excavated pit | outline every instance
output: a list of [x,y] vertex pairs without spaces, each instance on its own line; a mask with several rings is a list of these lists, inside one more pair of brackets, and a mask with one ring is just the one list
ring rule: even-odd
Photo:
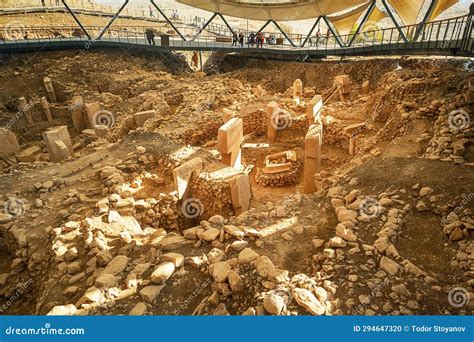
[[[246,59],[233,55],[210,58],[213,75],[192,71],[183,64],[166,62],[162,56],[126,55],[119,58],[116,52],[104,50],[78,54],[74,52],[50,52],[37,55],[11,56],[1,61],[0,80],[5,86],[0,96],[0,125],[10,127],[23,150],[38,147],[31,161],[20,161],[17,153],[2,161],[1,190],[4,208],[11,197],[23,202],[24,213],[14,216],[5,211],[0,224],[0,307],[5,314],[140,314],[173,315],[208,314],[470,314],[473,306],[451,306],[449,299],[450,289],[460,287],[472,292],[473,229],[472,204],[473,183],[472,128],[465,125],[453,133],[450,118],[454,110],[473,116],[468,92],[473,70],[464,71],[461,59],[357,59],[340,62],[329,60],[308,64]],[[316,176],[317,193],[304,194],[305,138],[309,128],[307,107],[314,95],[327,93],[339,75],[349,75],[352,89],[345,99],[336,96],[325,103],[322,112],[323,142],[321,152],[322,171]],[[52,163],[42,135],[49,127],[40,100],[48,95],[42,81],[45,76],[51,77],[58,101],[50,106],[54,126],[67,126],[75,154],[58,163]],[[242,169],[234,172],[225,167],[217,138],[227,108],[243,121]],[[81,95],[86,104],[98,102],[102,110],[113,114],[113,123],[104,137],[75,130],[71,114],[71,99]],[[296,184],[270,187],[257,183],[256,176],[265,163],[265,156],[295,150],[298,166]],[[290,116],[291,122],[269,143],[266,108],[275,99]],[[365,122],[366,126],[351,135],[357,139],[352,155],[345,127]],[[182,194],[172,170],[190,164],[190,171],[181,170],[187,181]],[[28,99],[34,125],[28,124],[19,106],[19,97]],[[304,89],[298,104],[293,101],[294,80],[301,79]],[[155,111],[142,127],[136,122],[135,113]],[[252,193],[249,210],[243,210],[247,177]],[[302,290],[312,295],[310,305],[299,296]],[[369,80],[368,92],[362,85]]]

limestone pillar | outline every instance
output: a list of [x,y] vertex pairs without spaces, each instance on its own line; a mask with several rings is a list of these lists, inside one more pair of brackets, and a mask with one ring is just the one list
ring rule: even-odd
[[66,126],[58,126],[49,129],[43,133],[43,138],[47,148],[50,155],[50,160],[54,162],[60,162],[64,160],[71,155],[73,155],[72,143]]
[[33,125],[34,123],[32,116],[31,110],[29,105],[28,104],[27,100],[23,97],[19,98],[19,110],[24,113],[27,119],[28,124]]
[[277,129],[274,116],[275,114],[276,116],[279,110],[279,106],[277,102],[273,101],[268,104],[266,108],[267,122],[267,138],[269,142],[274,142],[276,141],[277,133]]
[[311,125],[317,122],[321,122],[321,113],[323,105],[322,95],[315,95],[311,100],[308,105],[307,110],[307,116],[309,125]]
[[202,170],[203,166],[203,161],[200,157],[196,157],[184,163],[172,171],[175,187],[178,193],[178,198],[181,199],[183,198],[188,189],[188,183],[193,172]]
[[101,111],[100,103],[96,102],[89,104],[85,104],[86,112],[87,112],[87,116],[89,120],[90,127],[92,128],[96,127],[94,126],[102,123],[98,122],[94,122],[97,121],[96,114]]
[[349,135],[349,154],[351,155],[355,155],[355,149],[356,137],[355,135],[351,135],[350,137]]
[[45,112],[46,117],[50,126],[53,124],[53,121],[50,109],[49,104],[45,96],[41,98],[41,103],[43,108]]
[[317,190],[315,183],[315,174],[320,173],[321,169],[321,156],[322,134],[322,126],[318,124],[315,124],[310,126],[310,127],[305,138],[305,154],[304,177],[304,193],[309,194],[313,193]]
[[303,96],[303,85],[301,80],[299,79],[298,79],[294,81],[293,86],[293,100],[297,99],[295,98],[301,99]]
[[156,116],[156,110],[148,110],[150,111],[146,111],[135,113],[134,115],[134,119],[137,126],[138,127],[143,127],[146,121],[151,118],[155,116]]
[[83,130],[85,128],[84,115],[84,102],[82,97],[80,96],[74,96],[71,100],[71,105],[69,106],[69,110],[72,120],[73,126],[75,131],[80,134]]
[[56,95],[54,89],[52,82],[52,81],[49,77],[45,77],[43,81],[44,81],[45,88],[48,94],[49,99],[51,103],[56,103],[57,101]]
[[243,123],[242,119],[237,118],[233,118],[227,122],[227,123],[220,127],[218,132],[217,147],[222,157],[222,163],[238,170],[241,168],[241,146],[243,139]]

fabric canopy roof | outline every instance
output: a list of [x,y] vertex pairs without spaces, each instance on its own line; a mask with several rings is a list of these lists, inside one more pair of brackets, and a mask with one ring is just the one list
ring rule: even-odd
[[373,30],[377,29],[376,24],[377,23],[381,20],[389,16],[384,12],[375,7],[371,14],[369,16],[361,31],[361,32],[365,32],[369,30]]
[[328,18],[335,27],[341,36],[345,36],[349,34],[352,28],[355,24],[363,12],[365,12],[371,2],[367,2],[367,3],[360,6],[353,10],[343,14],[335,16],[328,16]]
[[[389,0],[390,5],[395,9],[402,21],[406,25],[413,25],[417,23],[418,14],[419,14],[424,4],[425,0]],[[435,0],[435,6],[428,20],[431,21],[435,19],[443,12],[450,7],[459,2],[459,0]],[[431,0],[427,2],[431,5]]]
[[270,19],[281,21],[290,21],[314,18],[324,15],[329,15],[345,11],[361,5],[367,3],[369,0],[177,0],[178,2],[207,11],[220,13],[229,16],[249,19],[266,21]]
[[388,0],[389,3],[397,13],[402,21],[404,25],[412,25],[416,23],[418,15],[422,7],[425,0]]
[[459,2],[459,0],[437,0],[435,7],[428,21],[431,21],[435,19],[443,12],[452,6]]

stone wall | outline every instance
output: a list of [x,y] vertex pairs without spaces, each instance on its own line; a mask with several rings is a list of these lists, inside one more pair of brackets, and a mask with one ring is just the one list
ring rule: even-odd
[[292,164],[292,168],[290,171],[277,173],[273,174],[267,174],[263,172],[261,168],[258,168],[256,176],[256,182],[261,185],[265,187],[282,187],[292,185],[294,185],[298,183],[299,174],[301,165],[299,161]]

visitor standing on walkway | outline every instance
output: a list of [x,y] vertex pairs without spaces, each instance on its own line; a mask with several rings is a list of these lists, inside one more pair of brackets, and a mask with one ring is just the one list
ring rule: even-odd
[[151,29],[147,29],[145,32],[146,38],[149,45],[156,45],[155,42],[155,32]]
[[262,47],[263,49],[263,44],[264,38],[263,34],[260,32],[258,32],[257,35],[256,39],[257,41],[257,48],[261,48]]
[[150,17],[154,17],[153,11],[151,6],[149,6],[149,15]]
[[239,38],[240,46],[242,49],[244,45],[244,36],[242,32],[239,34]]
[[232,45],[233,46],[237,46],[238,44],[238,36],[236,32],[233,32]]

